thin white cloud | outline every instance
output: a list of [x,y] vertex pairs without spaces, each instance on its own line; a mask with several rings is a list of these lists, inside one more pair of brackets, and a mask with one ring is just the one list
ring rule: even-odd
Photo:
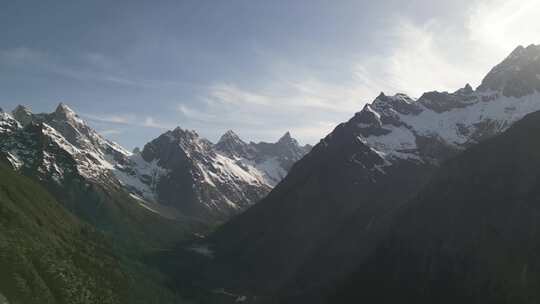
[[[382,91],[388,94],[403,93],[416,97],[429,90],[454,91],[469,83],[474,86],[478,85],[487,72],[520,44],[540,43],[540,23],[536,20],[540,14],[540,2],[536,0],[477,0],[464,14],[461,20],[444,23],[440,20],[432,20],[419,24],[397,15],[392,27],[379,30],[376,35],[386,42],[387,48],[377,54],[364,55],[344,66],[339,67],[346,76],[339,80],[316,78],[325,71],[310,72],[306,67],[296,66],[282,58],[267,63],[274,79],[268,80],[268,85],[254,89],[231,83],[221,83],[211,86],[202,98],[206,102],[196,108],[179,105],[178,110],[184,117],[216,125],[233,121],[240,129],[259,125],[291,130],[304,141],[313,141],[324,136],[333,126],[351,116]],[[249,131],[253,133],[269,134],[267,130],[262,128]]]
[[80,115],[86,119],[98,122],[106,123],[119,124],[125,124],[127,125],[136,123],[137,117],[135,114],[87,114],[85,113]]
[[105,129],[97,131],[102,135],[107,136],[114,135],[118,135],[123,133],[123,131],[116,129]]
[[0,50],[0,64],[22,66],[36,69],[42,72],[46,72],[81,81],[92,81],[103,82],[122,86],[143,87],[158,87],[169,83],[161,84],[160,82],[146,81],[139,81],[123,77],[117,74],[112,61],[104,56],[96,53],[84,54],[80,56],[81,62],[79,66],[72,66],[56,61],[47,53],[39,50],[26,47],[17,47],[13,48]]
[[[294,111],[311,109],[315,109],[339,113],[347,112],[348,113],[358,108],[361,103],[357,98],[361,95],[359,89],[350,86],[328,83],[323,82],[314,78],[293,80],[286,81],[278,79],[271,88],[266,88],[259,91],[251,90],[228,84],[220,84],[209,87],[206,95],[201,98],[210,106],[228,106],[236,108],[245,107],[259,108],[269,110],[277,110],[281,111],[285,110]],[[178,109],[182,112],[189,112],[186,108],[181,105]],[[204,112],[197,112],[198,116],[209,115]],[[192,114],[195,114],[195,110],[191,109]]]
[[166,123],[162,122],[158,120],[153,117],[149,116],[142,118],[135,114],[89,114],[85,113],[81,115],[83,118],[97,123],[106,124],[120,125],[133,126],[149,128],[162,129],[170,129],[174,128],[174,124]]
[[406,93],[414,97],[418,97],[424,92],[434,90],[455,90],[470,82],[478,81],[482,72],[477,63],[465,53],[459,54],[454,53],[455,49],[447,46],[459,41],[450,37],[451,30],[435,22],[431,22],[421,25],[416,25],[406,19],[399,19],[398,24],[383,37],[392,41],[393,46],[387,54],[367,58],[356,64],[354,73],[358,81],[357,85],[364,88],[373,95],[377,91],[384,91],[389,94]]
[[184,117],[193,120],[203,122],[212,122],[218,120],[217,116],[211,113],[203,111],[198,110],[183,104],[179,104],[177,107],[178,112]]
[[[209,130],[239,129],[245,134],[277,137],[285,130],[290,130],[304,141],[312,142],[324,136],[334,125],[347,119],[369,102],[381,91],[390,94],[401,92],[417,97],[427,90],[453,91],[470,82],[475,87],[490,69],[519,44],[540,43],[540,24],[537,20],[540,13],[540,0],[472,0],[459,19],[448,20],[438,19],[420,23],[402,16],[388,16],[389,27],[373,29],[378,49],[366,44],[366,49],[352,55],[350,49],[344,49],[342,54],[338,52],[324,63],[316,62],[308,66],[288,58],[270,58],[272,50],[256,49],[265,58],[266,69],[261,72],[261,77],[267,78],[263,85],[257,76],[253,74],[255,84],[248,79],[242,82],[226,80],[207,86],[182,82],[172,79],[160,81],[141,80],[121,67],[117,61],[98,53],[82,54],[80,60],[84,63],[80,68],[57,62],[41,51],[24,47],[0,50],[0,63],[34,65],[36,70],[43,70],[83,81],[96,81],[118,85],[157,89],[188,86],[202,92],[199,100],[175,105],[183,126]],[[175,125],[164,122],[162,118],[130,114],[108,115],[85,115],[97,122],[163,129],[171,128]]]
[[246,105],[244,104],[266,105],[270,104],[271,100],[266,96],[259,94],[250,92],[239,88],[234,85],[226,84],[217,84],[210,87],[207,102],[214,102],[235,104],[239,104]]
[[175,127],[173,124],[165,123],[162,122],[155,119],[155,118],[149,116],[145,118],[143,124],[142,122],[141,126],[150,128],[163,129],[171,129]]

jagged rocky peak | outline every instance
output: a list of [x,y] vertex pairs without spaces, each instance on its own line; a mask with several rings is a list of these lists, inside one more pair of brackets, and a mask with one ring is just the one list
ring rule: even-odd
[[256,144],[257,149],[264,155],[276,157],[281,160],[283,169],[289,170],[293,163],[299,159],[308,152],[309,152],[308,148],[301,146],[300,145],[297,140],[292,137],[288,130],[284,135],[280,137],[276,143],[265,143],[263,142]]
[[363,109],[352,118],[350,122],[360,128],[362,134],[374,132],[377,134],[385,133],[388,131],[381,129],[382,125],[388,124],[398,126],[402,124],[399,119],[399,114],[406,115],[413,114],[415,115],[423,111],[416,101],[405,94],[399,93],[393,96],[388,96],[381,92],[377,98],[370,104],[366,104]]
[[14,132],[18,129],[21,128],[21,124],[15,119],[14,119],[12,115],[6,112],[4,112],[0,107],[0,136],[6,134],[8,135]]
[[23,105],[18,105],[12,112],[13,117],[22,125],[25,126],[31,123],[32,121],[32,112],[29,107],[27,107]]
[[242,141],[238,135],[232,130],[227,130],[221,137],[219,141]]
[[482,92],[491,91],[501,92],[504,96],[511,97],[522,97],[533,93],[540,90],[540,45],[530,45],[527,47],[519,46],[501,63],[493,68],[483,80],[478,90]]
[[194,130],[183,129],[178,127],[173,130],[164,134],[174,142],[179,144],[183,148],[189,150],[194,149],[198,150],[203,149],[207,150],[212,146],[211,142],[199,136],[199,134]]
[[470,85],[466,84],[463,88],[459,89],[453,93],[445,92],[433,91],[424,93],[419,99],[418,102],[423,105],[427,108],[439,113],[445,112],[454,109],[459,108],[463,108],[477,101],[478,101],[478,96],[474,95],[474,91]]
[[193,130],[183,129],[179,127],[174,128],[176,129],[170,130],[164,133],[157,138],[156,139],[162,138],[163,139],[170,143],[178,143],[188,144],[195,141],[199,139],[199,135]]
[[199,137],[199,136],[196,131],[193,130],[183,129],[181,127],[177,127],[171,131],[168,131],[167,133],[172,135],[173,137],[178,139],[183,138],[187,138],[194,139]]
[[406,94],[402,93],[396,93],[395,95],[391,96],[386,95],[383,91],[377,97],[374,102],[377,103],[388,103],[392,104],[397,103],[414,103],[414,100]]
[[57,106],[55,111],[56,113],[60,113],[68,115],[75,114],[75,113],[69,106],[62,102],[60,102]]
[[416,101],[407,95],[403,93],[398,93],[393,96],[388,96],[381,92],[377,98],[372,103],[371,107],[384,116],[392,116],[390,109],[402,114],[406,114],[417,113],[421,111]]
[[221,136],[217,144],[216,145],[217,147],[226,146],[235,146],[242,145],[242,146],[246,144],[234,131],[230,130],[228,130]]
[[359,124],[360,127],[379,126],[381,126],[380,114],[379,114],[373,110],[370,104],[366,104],[363,109],[359,112],[355,114],[354,118],[355,122]]
[[68,121],[74,121],[72,122],[82,123],[82,121],[76,113],[68,106],[64,103],[60,102],[62,103],[59,103],[53,115],[56,118]]
[[223,134],[219,140],[215,147],[218,151],[222,152],[228,156],[232,157],[235,156],[237,157],[252,158],[254,152],[252,147],[241,139],[234,131],[229,130]]
[[155,139],[145,145],[142,151],[142,156],[144,160],[151,161],[158,159],[163,167],[167,167],[169,162],[176,164],[178,163],[179,159],[174,159],[177,155],[181,155],[183,157],[200,156],[208,153],[212,153],[212,144],[207,140],[201,137],[193,130],[183,129],[179,127],[164,133]]
[[288,145],[299,146],[297,140],[292,137],[289,131],[288,131],[276,142],[279,144]]
[[472,87],[468,82],[463,88],[459,89],[454,93],[459,94],[464,94],[462,95],[470,94],[474,93],[474,89]]

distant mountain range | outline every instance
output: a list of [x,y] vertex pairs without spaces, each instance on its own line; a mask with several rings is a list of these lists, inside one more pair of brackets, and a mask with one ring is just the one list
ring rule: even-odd
[[301,146],[287,132],[277,143],[244,143],[233,131],[227,131],[216,145],[199,136],[196,132],[178,128],[167,132],[145,145],[142,151],[134,154],[106,139],[86,124],[74,111],[64,104],[59,104],[56,110],[49,114],[33,114],[27,107],[19,106],[10,113],[0,111],[0,155],[16,170],[52,185],[56,188],[69,192],[71,182],[76,179],[82,184],[97,184],[107,191],[122,191],[128,193],[135,202],[148,210],[166,218],[175,219],[190,217],[209,222],[223,220],[242,211],[266,195],[286,174],[292,164],[309,151],[310,146]]
[[[526,48],[518,47],[501,63],[491,70],[476,90],[469,85],[455,92],[427,92],[417,100],[402,94],[391,96],[381,94],[348,121],[339,125],[294,166],[285,179],[261,202],[224,225],[207,238],[177,251],[177,257],[188,255],[192,252],[204,252],[208,259],[195,273],[200,273],[198,286],[206,286],[210,289],[222,289],[232,294],[246,295],[253,302],[306,303],[321,303],[330,294],[335,283],[347,277],[373,254],[391,231],[396,211],[406,205],[422,190],[444,163],[468,149],[504,132],[527,114],[540,110],[540,46],[532,45]],[[440,188],[442,201],[450,194]],[[485,149],[484,154],[498,153],[494,146],[493,150]],[[399,258],[399,250],[392,252],[394,258]],[[355,285],[351,285],[349,291],[355,293]],[[367,302],[377,302],[375,298],[368,298]],[[186,266],[177,262],[179,270]],[[376,291],[387,292],[382,286]],[[426,233],[431,228],[422,226]],[[178,274],[177,279],[186,284]],[[365,300],[359,295],[355,300]],[[456,218],[455,225],[460,225]]]
[[507,58],[489,72],[476,90],[468,85],[454,92],[427,92],[416,100],[404,94],[380,95],[312,147],[299,145],[288,132],[275,143],[245,143],[232,131],[227,131],[215,145],[193,131],[177,128],[164,133],[132,153],[101,136],[63,103],[52,113],[34,114],[24,105],[0,114],[0,267],[0,301],[20,303],[104,303],[179,303],[181,295],[196,303],[472,303],[540,303],[540,271],[538,225],[540,218],[540,141],[540,46],[517,47]]

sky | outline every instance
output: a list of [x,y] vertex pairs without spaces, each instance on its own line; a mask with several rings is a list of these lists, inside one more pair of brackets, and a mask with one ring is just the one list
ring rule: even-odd
[[341,122],[345,121],[382,92],[387,94],[404,93],[416,98],[426,91],[453,91],[469,83],[475,87],[493,66],[500,62],[517,46],[540,43],[540,0],[457,0],[451,1],[417,0],[402,1],[392,0],[365,1],[361,0],[302,0],[152,1],[92,0],[49,1],[1,0],[0,8],[0,107],[9,111],[19,104],[27,105],[35,112],[52,112],[59,102],[64,102],[101,133],[128,148],[142,145],[169,129],[178,127],[195,130],[201,135],[215,142],[226,130],[232,129],[247,141],[275,141],[287,130],[302,143],[315,143]]

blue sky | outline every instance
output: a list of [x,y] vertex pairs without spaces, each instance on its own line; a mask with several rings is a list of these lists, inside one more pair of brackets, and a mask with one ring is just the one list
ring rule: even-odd
[[28,105],[36,112],[51,112],[60,101],[68,104],[99,131],[129,148],[139,146],[168,129],[178,126],[195,130],[213,141],[228,129],[233,129],[246,140],[274,141],[288,130],[303,143],[315,143],[337,124],[349,118],[382,91],[388,94],[404,92],[416,97],[426,90],[455,90],[469,82],[476,87],[484,75],[519,44],[538,43],[540,4],[537,0],[373,1],[324,1],[320,0],[272,1],[100,1],[32,1],[19,0],[0,2],[0,106],[8,111],[18,104]]

